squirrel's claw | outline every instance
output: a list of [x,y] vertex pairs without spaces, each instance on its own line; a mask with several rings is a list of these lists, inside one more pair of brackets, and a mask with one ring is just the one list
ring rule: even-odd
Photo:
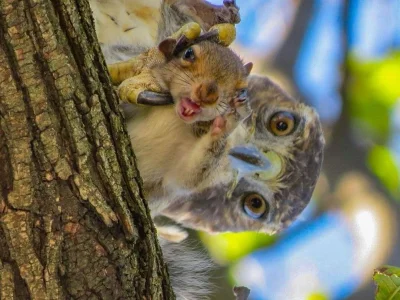
[[137,104],[147,105],[154,106],[158,106],[169,105],[174,103],[172,96],[169,94],[160,93],[148,91],[143,91],[138,94],[137,100]]

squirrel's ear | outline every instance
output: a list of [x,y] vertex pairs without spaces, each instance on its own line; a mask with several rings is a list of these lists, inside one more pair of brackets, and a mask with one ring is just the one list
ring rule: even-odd
[[176,45],[177,41],[176,40],[171,38],[168,38],[164,40],[158,45],[158,48],[164,55],[167,59],[171,59],[173,55]]
[[246,76],[248,76],[250,73],[253,67],[253,63],[251,62],[248,63],[247,62],[244,66],[246,72]]

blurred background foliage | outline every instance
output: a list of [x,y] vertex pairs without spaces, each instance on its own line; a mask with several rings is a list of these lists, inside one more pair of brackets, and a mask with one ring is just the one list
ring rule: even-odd
[[[200,238],[211,255],[222,266],[215,274],[216,293],[213,299],[230,299],[232,284],[247,285],[251,290],[251,300],[300,299],[314,300],[325,299],[373,299],[375,290],[372,280],[373,270],[383,264],[400,265],[399,225],[400,187],[400,0],[237,0],[242,18],[234,47],[244,59],[255,63],[255,72],[270,76],[298,99],[318,109],[325,131],[327,146],[323,171],[310,205],[288,231],[278,236],[271,237],[260,233],[249,233],[212,235],[200,234]],[[212,3],[220,4],[221,0],[213,0]]]

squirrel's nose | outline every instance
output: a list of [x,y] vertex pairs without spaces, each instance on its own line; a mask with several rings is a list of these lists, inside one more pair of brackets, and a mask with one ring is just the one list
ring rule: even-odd
[[218,88],[217,84],[213,81],[204,81],[197,85],[195,89],[195,94],[197,99],[203,104],[207,105],[211,105],[216,103],[218,99]]

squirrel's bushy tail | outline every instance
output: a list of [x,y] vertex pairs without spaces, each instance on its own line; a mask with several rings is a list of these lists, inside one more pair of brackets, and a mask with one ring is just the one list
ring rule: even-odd
[[186,241],[179,243],[173,243],[161,238],[159,240],[164,256],[164,260],[167,264],[171,282],[177,300],[202,300],[207,299],[207,295],[211,293],[213,286],[210,281],[210,273],[215,267],[206,253],[196,250]]

